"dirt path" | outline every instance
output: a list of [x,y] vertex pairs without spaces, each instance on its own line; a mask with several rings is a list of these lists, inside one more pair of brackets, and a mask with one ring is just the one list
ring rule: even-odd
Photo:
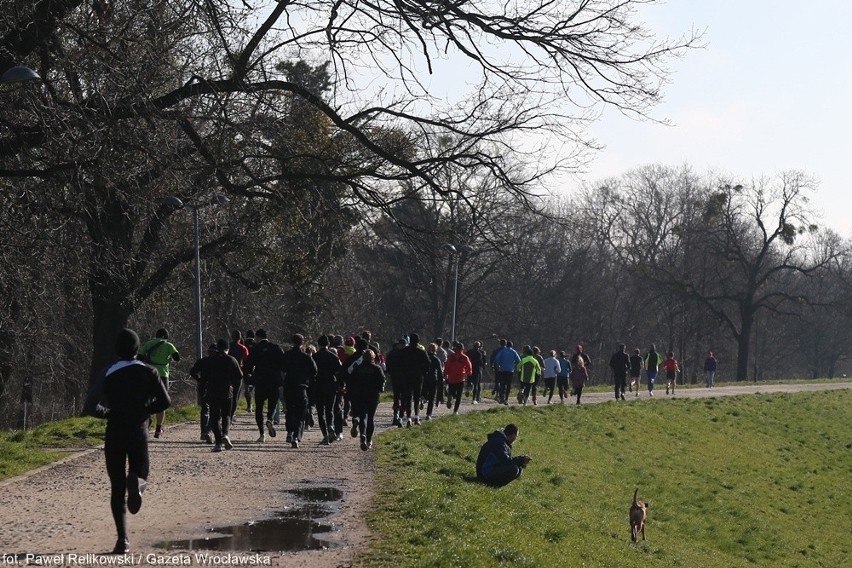
[[[197,425],[184,423],[167,429],[165,438],[151,441],[151,483],[144,497],[144,506],[138,515],[128,517],[129,536],[134,556],[128,561],[138,565],[176,561],[200,565],[193,553],[170,551],[154,546],[161,541],[202,538],[211,527],[241,525],[253,520],[266,519],[297,504],[297,498],[287,491],[312,486],[340,488],[343,494],[338,513],[322,521],[332,523],[336,546],[323,550],[263,554],[253,557],[255,562],[277,566],[339,567],[351,565],[357,552],[369,542],[370,534],[363,517],[371,502],[375,469],[374,452],[361,452],[356,441],[346,435],[344,441],[323,447],[318,429],[308,432],[300,449],[294,450],[284,443],[283,434],[264,444],[255,443],[257,432],[253,419],[242,413],[231,431],[235,449],[217,454],[198,440]],[[116,537],[109,509],[109,490],[101,450],[90,450],[48,467],[0,483],[0,566],[16,565],[10,554],[63,555],[53,559],[72,566],[103,565],[102,557],[84,557],[110,550]],[[852,388],[852,383],[825,384],[754,385],[678,390],[676,397],[724,396],[762,392],[793,392]],[[377,419],[380,431],[390,427],[390,405],[382,404]],[[611,393],[590,393],[583,396],[586,403],[602,402],[613,398]],[[211,553],[223,561],[235,562],[242,553]],[[493,408],[493,400],[474,407],[465,399],[462,410]],[[665,390],[656,390],[656,400],[666,399]],[[446,414],[448,409],[442,407],[436,414]],[[639,398],[648,398],[644,389]],[[22,556],[17,565],[25,564]]]

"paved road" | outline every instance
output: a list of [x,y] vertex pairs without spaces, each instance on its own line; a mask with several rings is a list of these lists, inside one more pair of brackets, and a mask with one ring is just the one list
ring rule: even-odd
[[[134,563],[143,565],[170,560],[198,562],[185,552],[174,553],[155,546],[162,540],[204,538],[211,527],[241,525],[295,508],[299,500],[287,491],[309,487],[333,487],[344,491],[338,513],[326,520],[334,526],[335,547],[326,550],[264,554],[258,560],[276,566],[338,567],[348,565],[371,538],[363,516],[370,506],[375,469],[374,452],[362,452],[353,438],[327,446],[320,445],[319,431],[308,432],[302,448],[293,451],[280,436],[264,444],[256,443],[257,431],[250,415],[242,414],[231,431],[235,449],[217,454],[198,440],[197,425],[183,424],[170,427],[162,440],[152,440],[150,448],[152,465],[151,482],[141,513],[127,517]],[[109,509],[109,491],[101,449],[79,453],[63,461],[24,476],[0,482],[0,566],[10,564],[2,554],[25,553],[65,555],[58,559],[67,566],[104,565],[83,555],[111,550],[115,537]],[[677,391],[676,398],[722,396],[775,392],[794,392],[852,388],[852,382],[821,384],[747,384],[710,389],[687,388]],[[390,428],[391,407],[383,403],[378,416],[379,431]],[[613,393],[584,393],[584,404],[612,401]],[[490,399],[474,407],[466,399],[462,411],[492,408],[496,405]],[[665,387],[657,392],[654,403],[666,401]],[[647,391],[642,391],[638,399],[648,400]],[[438,410],[439,416],[448,413],[445,407]],[[627,403],[637,400],[630,394]]]

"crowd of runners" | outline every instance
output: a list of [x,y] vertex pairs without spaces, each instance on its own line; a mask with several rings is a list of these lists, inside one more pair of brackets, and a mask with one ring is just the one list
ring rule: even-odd
[[[579,405],[584,387],[589,381],[593,362],[580,343],[572,355],[553,350],[544,355],[539,347],[524,345],[519,354],[509,340],[501,339],[497,348],[488,356],[478,340],[467,349],[462,342],[438,339],[424,346],[416,332],[403,336],[385,353],[367,330],[358,336],[322,335],[309,344],[300,333],[292,336],[288,350],[269,340],[264,328],[251,332],[234,331],[230,341],[221,338],[209,346],[208,354],[195,362],[189,374],[197,381],[198,402],[201,408],[200,438],[218,452],[234,447],[228,432],[241,398],[245,398],[247,412],[253,412],[258,432],[257,444],[277,437],[283,408],[285,439],[295,450],[301,445],[305,428],[314,425],[314,411],[324,445],[342,441],[346,433],[359,440],[362,451],[372,448],[377,407],[389,381],[393,397],[393,425],[406,428],[432,418],[436,406],[444,404],[456,414],[464,397],[473,405],[481,403],[483,373],[490,367],[494,374],[492,395],[498,403],[509,405],[514,386],[518,404],[538,404],[540,387],[542,401],[550,404],[557,395],[561,403],[574,397]],[[83,413],[107,419],[104,450],[111,489],[111,507],[118,535],[114,553],[129,551],[124,512],[138,513],[149,470],[147,445],[150,415],[156,416],[154,438],[162,438],[165,410],[172,404],[168,392],[171,362],[180,360],[179,350],[169,341],[167,329],[161,329],[142,346],[136,333],[126,328],[118,334],[115,347],[118,360],[101,372],[91,387]],[[630,356],[622,343],[610,359],[616,400],[623,400],[628,389],[639,395],[641,372],[645,372],[647,388],[651,397],[660,368],[666,373],[666,393],[674,394],[679,365],[672,352],[663,358],[652,345],[643,358],[637,348]],[[711,351],[705,362],[707,386],[712,387],[717,363]],[[529,460],[525,457],[516,465],[521,469]],[[493,443],[508,441],[505,434]],[[520,469],[510,471],[515,478]]]

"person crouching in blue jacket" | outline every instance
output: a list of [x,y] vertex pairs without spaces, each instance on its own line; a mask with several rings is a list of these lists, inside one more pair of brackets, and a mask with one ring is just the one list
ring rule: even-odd
[[519,432],[518,427],[514,424],[510,424],[501,430],[495,431],[488,435],[487,441],[481,448],[477,459],[476,468],[477,478],[484,483],[497,487],[501,487],[520,477],[522,471],[531,460],[529,456],[524,455],[512,458],[512,444],[517,440]]

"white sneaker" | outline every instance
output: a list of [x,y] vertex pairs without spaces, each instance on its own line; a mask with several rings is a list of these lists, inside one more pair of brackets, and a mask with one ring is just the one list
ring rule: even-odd
[[412,425],[412,419],[410,418],[408,418],[406,422],[406,427],[409,427],[409,429]]
[[224,436],[222,440],[223,445],[226,450],[230,450],[233,449],[233,444],[229,438],[228,436]]
[[473,400],[472,403],[473,404],[475,405],[479,403],[478,402],[477,400]]
[[655,396],[654,395],[652,390],[650,393],[649,391],[649,396],[651,397]]
[[257,440],[258,443],[262,443],[266,442],[266,434],[264,433],[262,433]]

